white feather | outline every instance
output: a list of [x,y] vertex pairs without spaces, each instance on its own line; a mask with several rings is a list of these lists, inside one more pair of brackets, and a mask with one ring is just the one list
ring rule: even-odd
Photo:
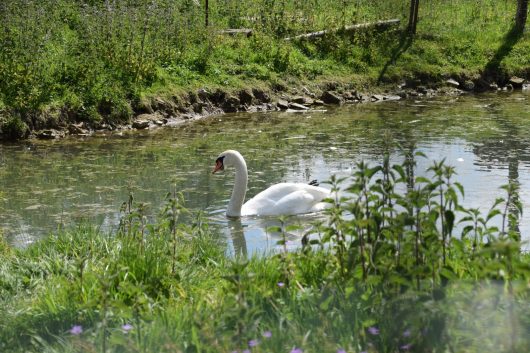
[[280,183],[270,187],[256,195],[242,206],[242,215],[287,215],[309,213],[321,211],[325,208],[326,204],[321,201],[329,196],[329,192],[327,189],[302,183]]
[[227,210],[227,216],[264,216],[287,215],[310,213],[322,211],[330,205],[322,200],[326,198],[330,197],[330,191],[324,188],[303,183],[282,183],[276,184],[261,192],[245,203],[243,204],[245,198],[248,175],[245,161],[238,151],[229,150],[220,154],[218,160],[223,160],[223,166],[233,166],[236,171],[234,188],[232,194]]

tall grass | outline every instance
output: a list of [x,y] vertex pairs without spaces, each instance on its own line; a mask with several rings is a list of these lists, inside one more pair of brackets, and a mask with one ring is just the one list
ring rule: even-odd
[[[508,32],[515,9],[515,2],[486,0],[474,1],[431,1],[421,5],[418,41],[409,49],[399,43],[399,32],[380,33],[368,31],[351,36],[338,33],[314,42],[285,43],[282,38],[295,34],[333,28],[355,23],[394,18],[402,19],[402,29],[406,26],[409,1],[323,0],[307,1],[285,0],[262,0],[244,1],[226,0],[210,1],[210,26],[206,28],[204,22],[204,3],[192,0],[127,1],[123,0],[87,1],[65,0],[5,0],[0,5],[0,117],[3,135],[24,135],[28,128],[35,129],[81,120],[95,123],[104,117],[111,125],[129,119],[144,95],[176,92],[205,84],[232,87],[251,81],[275,82],[289,76],[312,80],[322,77],[360,77],[362,82],[373,80],[389,65],[395,67],[385,75],[392,79],[424,73],[435,77],[443,72],[464,71],[479,72],[502,43],[504,35]],[[506,57],[506,69],[523,72],[529,65],[524,46]],[[219,34],[219,30],[231,27],[248,27],[254,30],[252,38],[239,37],[231,38]],[[396,52],[406,52],[401,60],[397,60]]]
[[[87,225],[51,236],[23,251],[2,245],[0,253],[0,348],[4,352],[226,352],[250,350],[254,352],[397,352],[407,351],[524,352],[530,347],[526,333],[530,327],[527,283],[530,273],[528,253],[523,255],[516,225],[521,209],[513,196],[519,191],[513,185],[506,188],[507,198],[498,200],[486,214],[462,208],[459,201],[462,191],[451,167],[434,162],[429,178],[415,176],[415,154],[408,152],[403,164],[391,165],[386,157],[378,167],[360,163],[350,179],[331,180],[332,189],[348,191],[332,199],[326,222],[318,224],[301,240],[302,246],[294,252],[281,251],[260,257],[225,257],[223,241],[199,217],[188,223],[178,222],[178,215],[184,211],[179,193],[171,193],[162,209],[159,222],[146,224],[141,204],[125,203],[122,226],[116,235],[102,234]],[[495,217],[500,218],[500,227],[489,224]],[[274,230],[285,233],[291,230],[282,226]]]

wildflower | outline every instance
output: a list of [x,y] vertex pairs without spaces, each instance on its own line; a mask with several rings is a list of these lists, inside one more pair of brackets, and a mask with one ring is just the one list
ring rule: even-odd
[[337,353],[346,353],[346,350],[341,348],[337,350]]
[[250,340],[248,343],[249,347],[254,347],[258,345],[259,343],[259,341],[254,339],[255,340]]
[[121,327],[124,333],[126,333],[133,329],[133,326],[131,324],[127,323],[127,324],[122,325],[122,327]]
[[285,286],[285,283],[283,282],[279,282],[277,283],[278,287],[280,287],[281,288]]
[[408,329],[406,329],[403,333],[403,337],[410,337],[411,335],[411,331]]
[[242,351],[242,353],[250,353],[252,352],[248,349],[244,349],[246,350]]
[[368,331],[371,335],[378,335],[379,333],[379,329],[376,327],[370,327],[369,326]]
[[292,353],[303,353],[303,350],[300,348],[294,347],[296,348],[294,348],[289,352]]
[[401,346],[400,345],[400,349],[405,350],[409,350],[412,346],[413,345],[409,343]]
[[78,335],[82,333],[83,331],[83,329],[81,325],[74,325],[68,332],[73,335]]
[[266,338],[271,338],[272,336],[272,332],[270,331],[266,331],[262,333],[262,336]]

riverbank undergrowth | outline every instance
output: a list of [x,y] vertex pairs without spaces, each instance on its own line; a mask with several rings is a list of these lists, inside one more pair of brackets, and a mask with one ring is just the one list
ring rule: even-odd
[[[528,78],[530,67],[528,33],[515,33],[511,30],[516,2],[487,0],[453,2],[431,1],[421,7],[418,34],[411,38],[406,31],[409,1],[399,0],[381,2],[329,0],[310,2],[266,0],[240,1],[210,1],[209,25],[205,26],[204,4],[196,1],[49,1],[8,0],[0,3],[0,77],[0,132],[3,137],[20,138],[37,129],[82,121],[92,125],[124,123],[143,110],[146,102],[157,97],[172,97],[176,99],[202,88],[232,90],[240,88],[265,87],[271,91],[303,86],[317,86],[328,81],[341,82],[361,89],[373,89],[380,84],[393,85],[406,79],[434,85],[450,77],[483,78],[487,81],[505,83],[512,74]],[[367,29],[350,34],[339,29],[350,24],[390,19],[401,19],[399,27],[384,31]],[[285,37],[326,29],[339,30],[314,40],[284,41]],[[252,36],[229,36],[221,33],[225,28],[252,28]]]
[[[58,232],[25,249],[13,249],[0,242],[0,349],[4,352],[394,352],[524,352],[530,348],[527,332],[530,328],[529,286],[530,266],[528,254],[522,254],[518,222],[521,210],[516,184],[505,186],[506,198],[497,200],[486,215],[475,209],[463,209],[459,201],[464,191],[456,180],[453,168],[442,163],[432,163],[429,178],[415,176],[417,152],[408,151],[401,165],[390,165],[388,157],[378,167],[358,163],[350,179],[330,181],[332,189],[342,191],[330,203],[326,221],[315,225],[302,239],[300,249],[288,252],[284,240],[280,241],[278,251],[264,256],[226,257],[224,240],[197,215],[186,222],[182,196],[175,192],[169,194],[156,223],[147,222],[141,203],[124,202],[121,224],[116,234],[103,234],[89,225]],[[293,229],[281,226],[270,231],[285,235]]]

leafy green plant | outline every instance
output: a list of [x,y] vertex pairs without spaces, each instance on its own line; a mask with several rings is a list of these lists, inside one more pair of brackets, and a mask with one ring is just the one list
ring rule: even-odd
[[[228,0],[210,2],[210,25],[205,29],[203,8],[198,1],[143,0],[139,1],[5,0],[0,6],[0,21],[5,29],[0,34],[0,96],[5,121],[14,123],[2,129],[2,136],[21,139],[27,135],[18,119],[31,129],[39,128],[34,122],[51,118],[50,110],[60,112],[60,121],[81,120],[96,125],[102,120],[109,125],[124,123],[135,113],[133,104],[146,94],[156,96],[187,91],[200,85],[240,87],[255,79],[271,85],[281,76],[285,79],[291,76],[308,81],[347,80],[357,82],[392,82],[413,76],[433,81],[445,80],[447,75],[459,76],[483,73],[485,67],[496,67],[493,75],[501,80],[514,74],[525,75],[528,70],[528,43],[524,35],[513,38],[508,35],[515,7],[510,1],[501,4],[493,0],[456,2],[432,1],[421,9],[418,33],[413,41],[404,34],[410,1],[402,0],[377,2],[369,1],[322,0],[316,1],[274,0],[254,0],[245,2]],[[346,25],[399,18],[402,25],[395,31],[358,31],[353,34],[343,31]],[[238,36],[227,38],[219,32],[233,26],[251,28],[253,37]],[[326,36],[314,40],[284,41],[285,37],[331,29]]]
[[25,137],[29,131],[28,132],[28,127],[26,123],[22,121],[22,120],[19,116],[13,115],[15,116],[8,117],[6,121],[0,120],[0,133],[10,139],[17,139]]
[[131,195],[122,208],[122,224],[115,234],[104,234],[89,225],[60,231],[25,249],[14,249],[0,245],[0,347],[5,352],[141,351],[186,351],[227,352],[247,350],[270,352],[311,351],[335,352],[458,351],[477,352],[507,350],[525,352],[530,345],[525,331],[530,327],[527,282],[530,277],[529,256],[522,252],[517,225],[521,210],[515,185],[505,186],[506,198],[498,200],[485,215],[461,205],[462,189],[452,168],[443,161],[433,163],[424,177],[417,171],[416,158],[425,158],[411,148],[403,152],[403,162],[392,164],[387,155],[375,167],[359,161],[351,178],[331,178],[332,192],[326,218],[301,237],[301,248],[290,250],[287,246],[288,234],[294,230],[281,218],[279,227],[269,229],[280,235],[279,252],[261,255],[226,257],[226,246],[214,227],[208,227],[201,214],[191,216],[185,208],[182,195],[175,190],[168,194],[158,219],[153,221],[146,217],[144,208]]

